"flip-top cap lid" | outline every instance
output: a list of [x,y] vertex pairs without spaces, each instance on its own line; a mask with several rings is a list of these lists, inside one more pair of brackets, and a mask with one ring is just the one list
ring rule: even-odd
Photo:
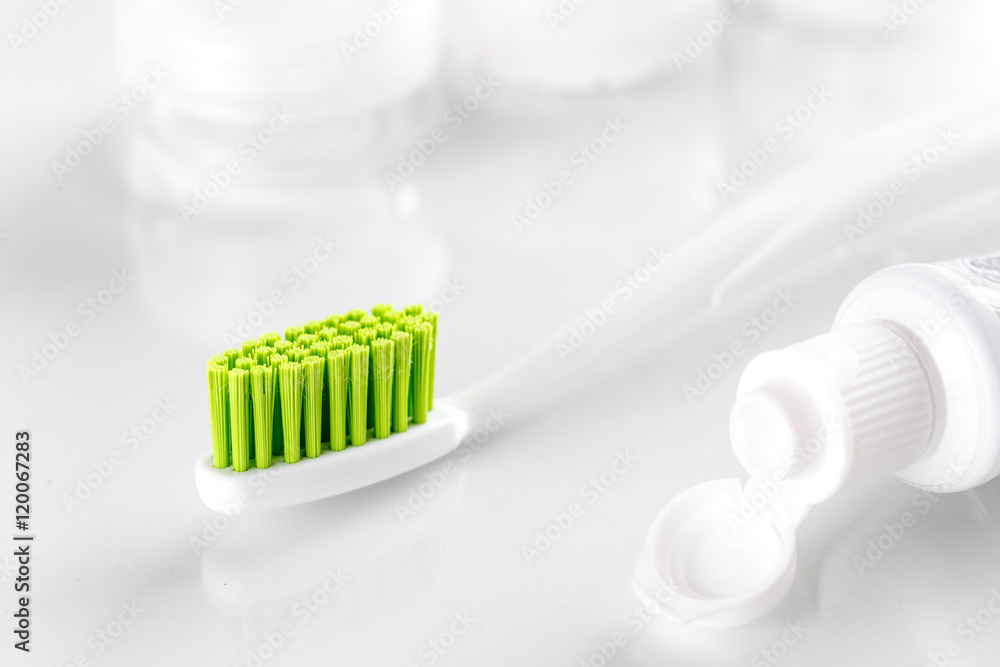
[[768,498],[758,500],[757,495],[768,495],[757,487],[748,485],[746,492],[736,478],[703,483],[680,494],[665,507],[655,519],[648,534],[633,577],[633,587],[642,601],[676,622],[691,622],[714,627],[729,627],[749,622],[767,613],[777,605],[790,587],[796,568],[795,521],[782,520],[782,515],[774,512]]

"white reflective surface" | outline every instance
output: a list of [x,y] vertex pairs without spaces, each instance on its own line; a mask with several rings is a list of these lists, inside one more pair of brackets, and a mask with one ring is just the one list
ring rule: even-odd
[[[10,444],[15,430],[30,428],[33,439],[33,653],[23,657],[4,644],[2,664],[178,665],[320,665],[600,665],[602,650],[618,665],[921,665],[945,655],[949,665],[987,665],[1000,649],[1000,515],[1000,481],[947,497],[926,496],[890,478],[864,483],[818,506],[798,533],[798,573],[786,600],[770,615],[748,626],[721,631],[647,619],[628,583],[652,517],[676,494],[702,481],[743,475],[726,439],[728,416],[740,371],[753,355],[825,331],[846,291],[869,273],[887,264],[971,255],[1000,248],[996,191],[867,235],[856,244],[623,354],[528,414],[511,414],[485,442],[455,454],[449,475],[440,462],[374,487],[293,509],[243,516],[217,528],[194,491],[192,462],[210,447],[204,364],[224,344],[222,328],[192,338],[164,325],[138,278],[97,309],[115,270],[136,276],[143,269],[128,236],[120,166],[126,137],[114,134],[58,187],[50,163],[107,111],[124,84],[84,73],[110,70],[110,9],[71,3],[23,51],[3,54],[2,163],[0,267],[5,360],[0,387],[0,434]],[[927,4],[910,22],[929,39],[898,49],[867,23],[864,44],[797,23],[801,18],[736,24],[731,39],[685,71],[632,91],[601,98],[539,98],[504,87],[441,143],[438,152],[389,198],[394,225],[410,220],[432,251],[443,242],[447,263],[385,281],[386,300],[403,301],[413,289],[443,305],[436,385],[443,396],[508,363],[616,284],[632,290],[651,247],[667,250],[702,227],[723,205],[716,185],[770,136],[783,137],[780,149],[739,189],[759,187],[788,167],[877,124],[988,87],[995,63],[977,22],[954,28],[944,4]],[[314,250],[315,238],[291,227],[287,241],[261,269],[285,298],[259,331],[279,328],[369,298],[331,259],[294,290],[281,276]],[[574,181],[519,234],[511,220],[564,169]],[[775,124],[825,83],[835,94],[786,140]],[[23,382],[17,370],[72,321],[80,329],[38,374]],[[700,396],[683,392],[736,340],[746,349]],[[628,126],[601,155],[581,160],[580,146],[599,136],[609,117]],[[12,447],[0,462],[0,518],[12,526]],[[10,557],[0,557],[0,609],[9,623],[14,601]],[[195,313],[211,283],[177,286],[170,312],[190,298]],[[242,295],[223,314],[232,329],[256,307]],[[440,113],[474,88],[458,79],[439,97]],[[794,306],[774,321],[769,311],[779,288],[795,294]],[[351,261],[378,267],[378,251],[344,244]],[[19,2],[3,14],[12,27],[36,5]],[[66,496],[91,494],[69,511]]]

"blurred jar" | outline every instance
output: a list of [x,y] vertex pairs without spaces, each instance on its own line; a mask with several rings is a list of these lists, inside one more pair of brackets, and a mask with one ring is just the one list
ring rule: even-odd
[[[421,228],[411,192],[401,209],[377,169],[406,146],[430,121],[440,95],[439,76],[442,54],[441,10],[439,0],[356,0],[332,3],[315,0],[290,0],[280,4],[221,0],[124,0],[118,4],[120,63],[126,81],[148,80],[152,71],[164,82],[135,105],[125,174],[134,201],[128,218],[139,285],[154,313],[178,330],[217,342],[238,328],[253,336],[297,320],[394,298],[401,301],[422,299],[441,279],[444,251]],[[268,305],[277,290],[282,302]]]
[[[751,181],[754,187],[809,157],[877,127],[937,105],[996,91],[1000,78],[997,35],[998,3],[981,0],[955,0],[943,3],[918,0],[752,0],[725,35],[722,70],[731,99],[727,105],[730,145],[724,176],[771,138],[779,148]],[[747,0],[734,0],[735,6]]]
[[715,17],[721,5],[715,0],[449,0],[449,41],[460,62],[470,69],[486,71],[513,85],[554,92],[588,92],[600,89],[618,88],[643,82],[665,72],[674,70],[673,53],[682,50],[687,39],[702,29],[701,22]]

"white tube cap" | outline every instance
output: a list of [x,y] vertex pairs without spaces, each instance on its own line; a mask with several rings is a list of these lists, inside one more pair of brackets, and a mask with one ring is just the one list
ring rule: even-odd
[[751,475],[774,480],[808,504],[817,504],[851,482],[876,475],[894,473],[927,455],[932,444],[935,416],[932,383],[918,347],[910,342],[906,333],[882,322],[867,322],[839,329],[781,350],[765,353],[752,360],[742,376],[729,423],[732,446],[741,464]]
[[[744,491],[736,478],[703,483],[680,494],[663,509],[652,524],[633,576],[633,589],[651,612],[656,611],[677,622],[692,622],[709,627],[731,627],[749,622],[767,613],[780,602],[793,581],[796,567],[795,526],[767,503],[754,503],[753,498],[763,492],[751,482]],[[771,500],[781,500],[772,494]]]
[[730,423],[733,450],[751,477],[743,489],[738,480],[720,480],[701,484],[675,497],[654,520],[635,571],[632,584],[641,600],[674,621],[721,627],[745,624],[774,609],[790,587],[795,571],[795,531],[811,506],[827,498],[851,481],[901,469],[930,453],[935,423],[931,381],[919,351],[909,340],[905,331],[883,322],[868,322],[846,327],[784,349],[760,355],[749,364],[741,380]]

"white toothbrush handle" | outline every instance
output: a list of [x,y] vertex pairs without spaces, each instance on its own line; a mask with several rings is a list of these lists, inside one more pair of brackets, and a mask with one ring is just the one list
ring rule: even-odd
[[[887,126],[803,164],[729,209],[710,227],[679,246],[630,299],[614,291],[538,347],[498,373],[449,398],[449,402],[469,412],[476,421],[490,408],[501,408],[515,415],[551,388],[569,380],[616,351],[678,323],[701,310],[849,241],[845,226],[856,223],[859,207],[868,206],[897,179],[907,186],[875,224],[909,215],[957,196],[1000,183],[1000,100],[991,99],[937,109]],[[933,150],[938,156],[924,169],[912,163],[912,158]]]

